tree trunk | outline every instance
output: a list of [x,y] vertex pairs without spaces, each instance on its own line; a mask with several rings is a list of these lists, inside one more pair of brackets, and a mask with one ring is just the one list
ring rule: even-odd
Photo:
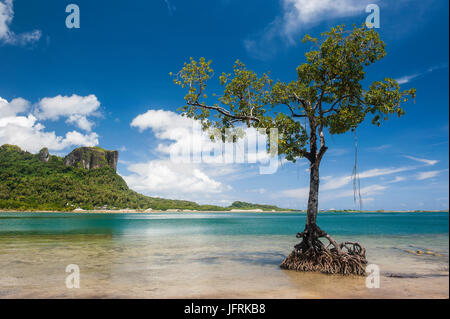
[[[329,274],[348,274],[365,275],[365,269],[367,262],[365,255],[365,250],[358,242],[346,242],[339,244],[329,235],[318,227],[317,223],[318,207],[319,185],[319,168],[322,157],[327,149],[324,143],[324,138],[321,129],[319,129],[320,133],[321,145],[319,152],[317,152],[317,140],[314,122],[310,122],[311,127],[310,146],[310,151],[308,155],[310,162],[310,185],[307,212],[305,227],[304,231],[297,234],[297,238],[302,238],[302,241],[294,247],[294,251],[284,260],[280,267],[284,269],[303,271],[316,271]],[[326,238],[330,244],[326,246],[319,238]]]
[[316,160],[315,162],[311,163],[310,170],[310,181],[309,194],[307,210],[306,229],[308,226],[312,226],[316,225],[317,216],[318,212],[318,207],[319,185],[319,168],[320,162]]

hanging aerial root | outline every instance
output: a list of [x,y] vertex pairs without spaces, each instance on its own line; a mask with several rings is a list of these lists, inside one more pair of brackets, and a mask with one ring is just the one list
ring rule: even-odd
[[[365,250],[359,243],[353,242],[346,242],[338,244],[328,235],[323,232],[321,237],[325,237],[331,242],[327,247],[317,238],[312,240],[306,238],[296,246],[289,256],[284,260],[280,266],[283,269],[302,271],[320,272],[327,274],[358,275],[364,276],[367,263],[365,255]],[[328,247],[333,246],[332,249]],[[304,235],[302,233],[298,235]]]

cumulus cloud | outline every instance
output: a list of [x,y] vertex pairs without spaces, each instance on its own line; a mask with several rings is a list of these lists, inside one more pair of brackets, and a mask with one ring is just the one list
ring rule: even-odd
[[91,116],[98,116],[99,114],[98,110],[100,106],[100,103],[96,96],[92,94],[87,96],[81,96],[74,94],[71,96],[64,96],[60,95],[50,98],[46,97],[39,101],[36,111],[36,116],[41,120],[58,120],[62,117],[66,117],[66,123],[73,124],[86,131],[91,131],[92,127],[95,124],[86,117]]
[[187,164],[178,164],[165,160],[155,160],[144,163],[133,164],[127,167],[132,174],[124,177],[129,186],[134,190],[152,194],[171,194],[176,196],[176,194],[203,193],[219,193],[229,188],[208,176],[199,165]]
[[35,153],[39,151],[42,147],[47,147],[51,150],[62,150],[70,146],[94,146],[98,144],[98,136],[95,132],[87,135],[74,131],[66,133],[64,137],[55,135],[55,132],[45,132],[45,126],[38,122],[36,118],[30,114],[27,116],[21,116],[0,118],[0,145],[7,144],[12,144],[20,146],[23,149]]
[[213,147],[213,143],[209,141],[199,132],[194,132],[195,122],[193,119],[185,117],[171,111],[159,110],[148,110],[147,112],[139,115],[132,121],[131,126],[138,128],[141,132],[148,129],[152,131],[159,140],[169,140],[169,142],[161,143],[157,146],[157,151],[167,155],[180,152],[187,146],[196,145],[203,145],[210,148]]
[[41,30],[36,30],[29,32],[18,34],[14,33],[10,28],[14,15],[13,0],[0,0],[0,43],[8,44],[13,45],[25,45],[31,43],[37,42],[41,38],[42,34]]
[[98,135],[94,132],[86,135],[76,131],[67,132],[64,136],[57,136],[55,132],[50,132],[45,130],[45,126],[39,121],[37,117],[29,112],[30,103],[24,99],[20,98],[14,99],[10,102],[0,97],[0,145],[7,144],[19,145],[23,149],[32,152],[38,152],[42,147],[47,147],[51,150],[58,151],[73,146],[94,146],[98,144]]
[[[154,133],[157,139],[164,141],[157,145],[156,151],[162,154],[167,155],[180,156],[187,151],[200,161],[200,155],[202,155],[201,161],[218,164],[223,163],[231,163],[235,160],[232,150],[234,147],[236,153],[243,154],[244,150],[248,162],[253,163],[260,162],[264,163],[270,158],[266,151],[255,147],[247,147],[246,143],[244,139],[240,139],[235,143],[231,142],[221,143],[211,141],[209,135],[202,131],[200,122],[170,111],[160,110],[150,110],[145,113],[139,115],[131,122],[131,126],[138,128],[141,132],[148,129]],[[246,129],[245,132],[247,140],[262,142],[263,139],[257,137],[257,132],[253,129]],[[242,155],[240,158],[243,162],[245,160]],[[226,149],[231,150],[228,152],[222,152]]]
[[281,0],[282,14],[278,16],[259,34],[251,38],[245,39],[244,44],[248,52],[256,57],[264,59],[273,54],[277,46],[275,43],[280,41],[288,45],[294,44],[299,33],[312,26],[324,20],[354,16],[365,13],[365,7],[370,3],[376,3],[375,0]]
[[334,18],[353,16],[362,13],[367,4],[374,1],[350,0],[283,0],[283,23],[281,31],[289,40],[293,41],[293,37],[301,28],[321,21],[326,19],[327,20]]
[[[218,180],[219,178],[232,179],[232,175],[238,173],[237,165],[224,164],[228,161],[232,163],[232,158],[222,157],[222,153],[214,150],[221,150],[223,145],[219,143],[215,143],[210,140],[207,134],[203,134],[199,122],[170,111],[160,110],[149,110],[133,119],[131,126],[139,129],[140,133],[149,129],[159,142],[155,150],[160,158],[143,163],[129,164],[127,168],[132,174],[124,177],[131,188],[152,195],[159,195],[169,197],[176,197],[176,193],[183,194],[184,198],[197,199],[199,194],[220,194],[220,196],[226,196],[223,192],[230,190],[230,186]],[[198,156],[198,161],[185,162],[181,163],[175,161],[169,156],[182,153],[186,150],[194,156]],[[257,153],[247,155],[254,159],[259,158]],[[204,155],[208,154],[207,158],[203,157],[200,161],[200,154]]]
[[6,100],[0,97],[0,118],[15,116],[16,114],[27,111],[30,105],[30,103],[26,100],[22,98],[18,98],[14,99],[9,102]]

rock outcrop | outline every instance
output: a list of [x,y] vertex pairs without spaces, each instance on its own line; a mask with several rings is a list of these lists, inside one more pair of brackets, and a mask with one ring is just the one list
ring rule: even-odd
[[115,171],[117,167],[118,157],[118,151],[111,151],[105,150],[99,147],[81,147],[74,150],[64,158],[64,163],[66,166],[81,167],[89,170],[104,167],[112,167]]
[[43,162],[48,162],[50,157],[49,153],[48,148],[45,148],[41,149],[39,153],[37,155],[39,160]]

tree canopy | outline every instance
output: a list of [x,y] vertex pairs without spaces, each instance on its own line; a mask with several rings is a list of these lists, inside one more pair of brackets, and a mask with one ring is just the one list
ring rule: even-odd
[[[269,73],[258,74],[250,70],[239,60],[235,62],[232,73],[223,73],[218,77],[224,91],[220,94],[208,98],[207,86],[216,74],[211,66],[212,62],[202,58],[196,60],[191,58],[178,73],[172,75],[175,83],[188,90],[185,96],[186,105],[180,108],[184,115],[201,121],[204,129],[215,127],[223,130],[235,127],[236,123],[242,123],[249,127],[269,129],[277,128],[279,132],[278,150],[280,155],[284,154],[287,160],[294,161],[300,157],[306,157],[311,161],[320,160],[326,150],[324,132],[325,128],[331,134],[341,134],[357,128],[367,117],[371,118],[372,123],[378,126],[391,115],[395,114],[401,116],[406,112],[399,106],[410,98],[415,98],[415,89],[401,91],[396,80],[389,78],[373,82],[365,89],[362,84],[366,74],[366,68],[386,55],[385,44],[374,29],[354,26],[352,30],[345,30],[345,26],[337,26],[326,32],[322,33],[320,38],[314,38],[308,35],[303,38],[303,42],[312,44],[311,50],[305,54],[306,61],[297,67],[297,78],[289,83],[271,79]],[[320,148],[315,146],[319,134]]]

